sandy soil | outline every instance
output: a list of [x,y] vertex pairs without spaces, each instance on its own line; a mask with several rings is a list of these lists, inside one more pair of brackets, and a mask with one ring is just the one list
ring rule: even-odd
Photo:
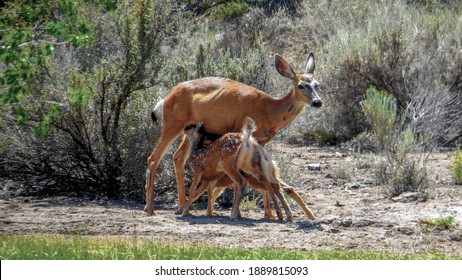
[[[383,187],[375,185],[371,168],[374,156],[351,154],[336,148],[300,147],[285,147],[277,144],[273,147],[284,160],[288,170],[301,178],[297,190],[318,218],[314,221],[307,220],[299,206],[292,203],[291,207],[295,215],[293,223],[264,219],[262,210],[258,207],[242,211],[244,219],[229,221],[230,209],[216,209],[213,217],[206,217],[204,208],[192,209],[190,217],[180,217],[174,214],[174,207],[156,205],[156,216],[148,217],[143,211],[144,205],[120,201],[79,199],[75,198],[57,197],[41,199],[29,197],[14,197],[3,194],[0,198],[0,232],[19,234],[47,234],[117,236],[138,236],[156,240],[206,244],[227,247],[262,248],[284,248],[302,250],[352,249],[357,250],[385,250],[402,253],[415,253],[435,250],[445,253],[462,256],[462,232],[460,224],[462,220],[462,186],[453,184],[449,172],[450,152],[435,153],[429,161],[432,183],[427,192],[428,197],[424,202],[417,197],[411,202],[392,201],[385,194]],[[451,230],[424,227],[420,221],[450,216],[455,216],[455,228]],[[309,164],[319,164],[321,170],[311,170]]]

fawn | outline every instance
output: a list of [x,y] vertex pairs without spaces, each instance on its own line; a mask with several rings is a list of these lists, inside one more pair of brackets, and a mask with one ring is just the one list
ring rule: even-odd
[[[315,218],[311,211],[307,208],[300,197],[294,190],[279,179],[277,166],[265,150],[251,135],[256,129],[255,122],[248,116],[244,121],[241,133],[227,133],[205,147],[200,145],[203,141],[203,135],[199,132],[202,126],[201,121],[196,127],[192,126],[185,129],[185,133],[189,139],[190,143],[189,157],[187,161],[194,174],[194,179],[191,187],[189,202],[183,212],[184,216],[188,213],[190,204],[198,198],[207,189],[209,199],[207,211],[207,215],[211,215],[213,206],[216,199],[227,185],[234,182],[234,203],[231,218],[241,217],[239,209],[240,200],[247,180],[252,187],[269,193],[272,198],[279,219],[283,219],[282,213],[276,200],[275,195],[279,198],[286,212],[288,222],[292,220],[292,213],[286,201],[280,192],[280,187],[302,207],[309,219]],[[269,206],[269,201],[265,200],[265,217],[272,217],[272,212]],[[197,189],[199,181],[203,181],[201,187]]]

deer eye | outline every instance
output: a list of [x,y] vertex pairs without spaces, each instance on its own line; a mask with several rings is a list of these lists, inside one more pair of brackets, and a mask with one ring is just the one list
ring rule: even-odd
[[301,84],[299,84],[298,87],[300,89],[304,89],[304,86]]

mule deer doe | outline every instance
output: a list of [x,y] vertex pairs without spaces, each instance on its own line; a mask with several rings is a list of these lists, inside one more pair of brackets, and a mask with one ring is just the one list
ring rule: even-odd
[[[239,132],[246,116],[252,117],[255,121],[258,128],[253,135],[262,146],[271,140],[279,130],[289,125],[302,110],[305,104],[318,108],[323,105],[317,93],[318,82],[314,78],[315,60],[314,55],[310,52],[307,59],[306,68],[304,74],[296,74],[290,65],[279,55],[275,54],[275,67],[281,75],[292,80],[293,87],[283,98],[275,98],[257,89],[232,80],[213,77],[208,77],[181,83],[174,87],[170,93],[157,104],[152,116],[154,121],[162,110],[162,131],[156,146],[148,158],[148,164],[146,186],[146,201],[145,212],[149,215],[154,215],[154,181],[160,161],[170,146],[182,133],[183,129],[200,121],[204,121],[204,128],[207,133],[222,135],[229,132]],[[185,137],[174,155],[174,164],[178,193],[178,212],[181,213],[187,203],[184,181],[186,160],[188,153],[189,140]]]
[[[199,123],[195,129],[191,127],[185,130],[185,133],[189,139],[190,143],[189,157],[187,161],[194,173],[194,179],[190,189],[189,202],[183,211],[183,216],[188,213],[190,204],[196,200],[206,189],[208,193],[208,202],[207,215],[212,215],[213,206],[216,199],[223,191],[224,187],[215,188],[217,180],[226,173],[230,177],[234,183],[234,200],[231,218],[241,217],[239,210],[239,205],[245,185],[244,177],[240,174],[240,170],[255,179],[250,181],[251,186],[271,195],[279,219],[283,219],[282,213],[278,205],[275,195],[279,198],[286,212],[288,222],[292,220],[292,212],[286,201],[280,192],[280,187],[282,184],[284,190],[300,204],[310,220],[315,218],[311,211],[309,210],[295,191],[283,183],[278,177],[277,167],[265,150],[250,134],[256,130],[254,121],[249,117],[244,120],[242,129],[242,133],[227,133],[211,144],[205,147],[196,147],[202,135],[198,133],[202,123]],[[267,209],[269,209],[269,201],[265,200],[265,216],[267,216]],[[196,191],[197,186],[201,180],[202,186]]]

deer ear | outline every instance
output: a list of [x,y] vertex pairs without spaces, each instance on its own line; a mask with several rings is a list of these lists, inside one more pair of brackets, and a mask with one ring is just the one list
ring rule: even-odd
[[203,121],[201,121],[197,124],[196,128],[196,132],[199,132],[203,125]]
[[307,63],[305,73],[308,74],[312,74],[314,72],[315,68],[315,61],[314,54],[310,51],[307,58]]
[[275,66],[280,75],[281,75],[287,78],[292,79],[295,77],[295,73],[289,63],[286,62],[280,55],[276,54],[275,55]]

